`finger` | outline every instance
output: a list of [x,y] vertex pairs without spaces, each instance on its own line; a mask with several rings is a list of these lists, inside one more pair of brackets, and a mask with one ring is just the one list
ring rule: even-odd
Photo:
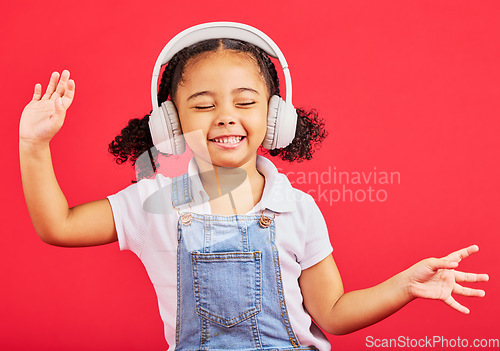
[[56,88],[58,79],[59,79],[59,73],[57,72],[53,72],[51,75],[51,77],[46,91],[42,98],[42,100],[46,100],[50,99]]
[[75,91],[75,84],[74,80],[70,79],[67,84],[67,87],[62,98],[64,107],[67,109],[71,103],[74,97]]
[[466,282],[470,283],[479,282],[484,282],[489,280],[489,276],[486,274],[467,273],[459,271],[455,271],[455,281],[458,282]]
[[71,73],[67,70],[64,70],[61,75],[61,77],[58,84],[55,92],[52,97],[54,99],[58,98],[56,97],[61,97],[64,95],[69,78],[70,74]]
[[468,288],[469,287],[464,287],[456,283],[453,289],[453,293],[456,294],[464,296],[475,297],[483,297],[485,296],[485,292],[484,290]]
[[37,83],[35,86],[34,90],[33,99],[37,101],[40,100],[42,91],[42,87],[40,83]]
[[453,269],[457,267],[458,266],[458,262],[451,261],[445,258],[430,258],[427,263],[430,268],[435,271],[441,269]]
[[478,251],[479,247],[476,245],[472,245],[470,246],[451,253],[443,258],[453,261],[459,262],[463,259]]
[[470,310],[456,301],[452,296],[449,296],[448,298],[444,300],[445,303],[456,310],[465,314],[469,314],[470,312]]

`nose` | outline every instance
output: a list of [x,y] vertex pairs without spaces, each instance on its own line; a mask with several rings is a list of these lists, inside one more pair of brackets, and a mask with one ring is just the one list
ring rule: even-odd
[[231,117],[227,117],[229,118],[219,119],[218,118],[217,125],[219,126],[230,125],[234,125],[236,124],[234,120],[231,119]]
[[237,120],[235,116],[235,111],[231,108],[228,106],[220,106],[219,109],[218,113],[215,120],[215,124],[218,126],[224,126],[235,125]]

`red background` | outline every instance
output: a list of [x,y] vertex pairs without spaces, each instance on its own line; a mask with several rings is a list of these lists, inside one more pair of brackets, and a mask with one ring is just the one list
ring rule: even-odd
[[[336,259],[347,291],[372,286],[426,257],[443,255],[476,242],[482,251],[461,263],[462,270],[489,273],[491,282],[478,284],[488,292],[484,299],[456,297],[473,311],[466,317],[437,301],[416,301],[379,324],[345,336],[331,336],[334,350],[366,350],[365,337],[383,338],[439,336],[450,338],[499,338],[497,320],[500,312],[498,246],[499,147],[500,7],[497,1],[251,1],[147,1],[137,2],[90,0],[80,2],[30,1],[2,3],[0,10],[2,127],[4,170],[3,174],[2,237],[0,308],[0,348],[6,350],[166,350],[155,293],[139,260],[129,252],[120,252],[117,243],[100,247],[68,249],[48,246],[39,240],[30,222],[21,188],[18,155],[18,121],[24,105],[31,99],[34,84],[41,81],[45,90],[51,71],[69,69],[77,85],[76,97],[63,128],[51,143],[56,174],[70,205],[105,197],[129,185],[134,175],[131,167],[115,165],[106,147],[131,117],[141,117],[151,109],[149,87],[154,61],[166,42],[181,30],[202,22],[224,20],[243,22],[261,29],[278,43],[290,64],[294,87],[294,105],[317,108],[326,121],[330,136],[311,162],[279,166],[285,171],[323,172],[334,166],[337,171],[389,171],[401,173],[400,184],[374,186],[387,192],[386,202],[337,201],[331,205],[318,197],[318,203],[327,220]],[[316,184],[300,184],[303,190],[315,189]],[[334,184],[325,184],[329,190],[338,187]]]

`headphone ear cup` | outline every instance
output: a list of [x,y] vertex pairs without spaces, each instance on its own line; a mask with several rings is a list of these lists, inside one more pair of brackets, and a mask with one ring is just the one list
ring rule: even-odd
[[166,124],[168,132],[168,136],[173,151],[172,154],[175,155],[181,155],[185,150],[185,140],[182,133],[181,127],[176,108],[172,101],[168,100],[162,103],[161,107],[165,116]]
[[271,149],[275,148],[276,140],[276,127],[281,104],[284,102],[278,95],[273,95],[269,101],[268,111],[267,128],[266,135],[262,144],[263,147],[267,149]]
[[150,117],[149,125],[153,143],[160,152],[173,155],[181,155],[185,150],[185,143],[180,126],[180,124],[175,106],[171,101],[165,101],[159,108],[154,110]]
[[269,99],[268,114],[268,122],[266,135],[262,145],[265,149],[276,149],[283,148],[291,144],[295,137],[297,120],[297,112],[293,105],[286,103],[281,97],[274,95]]

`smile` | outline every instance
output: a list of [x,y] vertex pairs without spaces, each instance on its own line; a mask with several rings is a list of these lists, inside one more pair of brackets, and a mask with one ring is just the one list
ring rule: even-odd
[[208,140],[213,143],[220,149],[231,150],[235,150],[240,148],[243,144],[246,137],[244,136],[222,136],[211,139]]
[[211,139],[209,140],[217,143],[230,144],[236,144],[240,142],[244,137],[242,136],[231,136],[227,137],[223,137]]

